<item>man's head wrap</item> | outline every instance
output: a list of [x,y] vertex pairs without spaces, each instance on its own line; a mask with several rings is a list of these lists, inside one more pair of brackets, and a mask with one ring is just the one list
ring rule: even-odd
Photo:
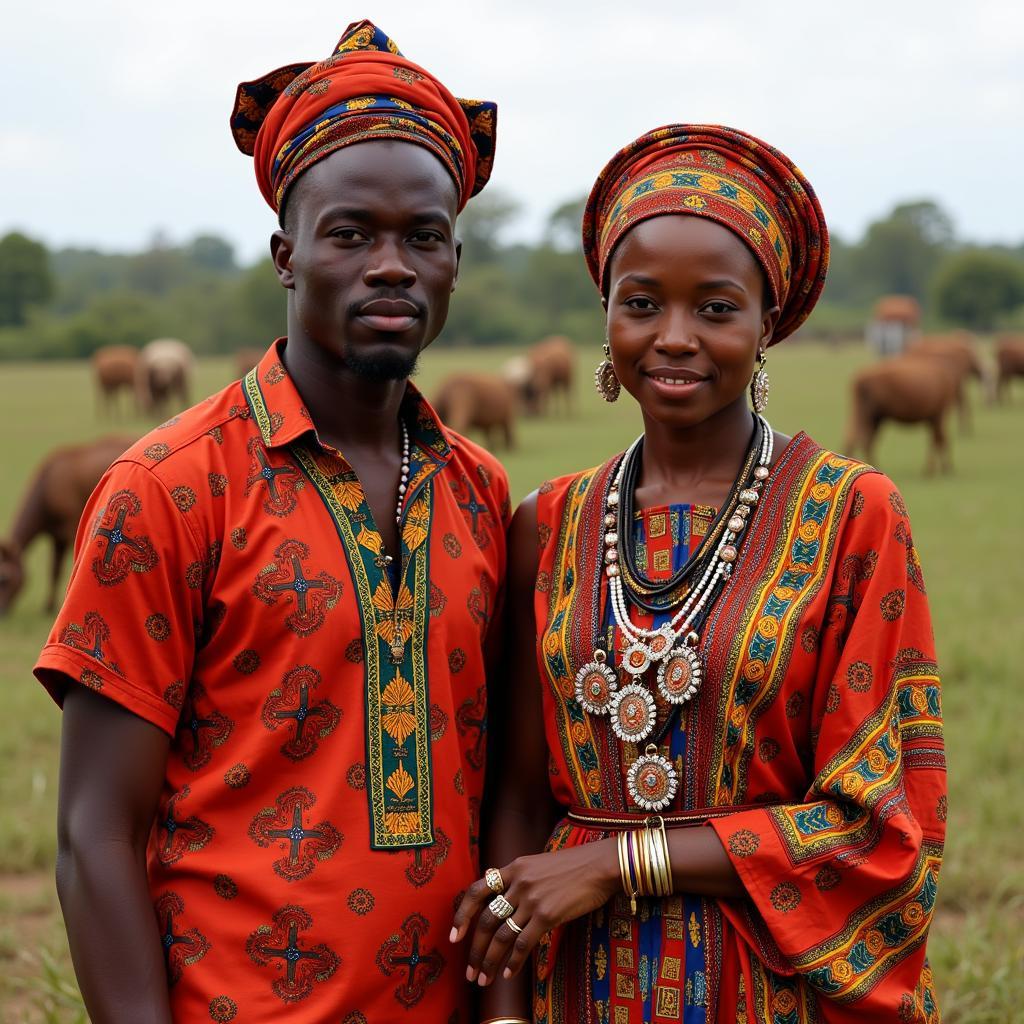
[[608,290],[607,271],[615,247],[629,229],[642,220],[665,214],[686,214],[707,217],[733,230],[750,248],[765,273],[774,303],[782,309],[771,343],[783,340],[806,320],[821,293],[828,267],[829,241],[823,214],[811,185],[790,159],[773,147],[745,133],[722,126],[679,124],[659,128],[640,137],[616,154],[600,174],[589,196],[583,223],[583,246],[591,275],[605,296]]
[[344,146],[375,139],[410,141],[427,148],[440,159],[456,183],[459,209],[485,185],[490,175],[494,152],[497,108],[493,102],[458,99],[430,73],[403,57],[394,42],[366,19],[348,27],[329,58],[316,63],[293,64],[238,86],[230,123],[235,142],[243,153],[253,156],[257,180],[264,198],[275,211],[281,212],[288,189],[305,169]]

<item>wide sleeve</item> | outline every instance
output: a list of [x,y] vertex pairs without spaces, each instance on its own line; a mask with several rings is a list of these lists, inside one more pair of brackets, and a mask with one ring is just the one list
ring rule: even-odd
[[163,482],[148,468],[123,460],[110,468],[88,502],[77,533],[74,566],[64,603],[33,672],[60,705],[69,684],[88,686],[173,736],[192,669],[197,633],[202,627],[202,588],[205,568],[197,541]]
[[939,681],[925,587],[902,499],[890,480],[873,472],[858,478],[835,550],[836,567],[821,635],[812,709],[812,749],[807,756],[813,780],[803,802],[741,811],[711,822],[750,896],[748,901],[722,902],[723,911],[749,946],[750,956],[777,973],[797,975],[817,993],[824,1021],[937,1021],[924,945],[934,910],[945,828],[946,792]]

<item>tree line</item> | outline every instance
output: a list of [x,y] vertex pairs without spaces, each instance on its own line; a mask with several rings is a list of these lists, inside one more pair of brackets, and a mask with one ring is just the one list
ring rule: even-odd
[[[200,354],[229,352],[245,346],[261,347],[285,331],[285,300],[268,258],[243,266],[229,242],[214,235],[200,235],[181,245],[157,237],[140,253],[112,253],[74,247],[53,250],[17,231],[0,238],[0,359],[69,358],[86,357],[102,345],[141,345],[155,337],[179,337]],[[934,201],[902,202],[853,242],[833,235],[830,275],[822,299],[803,332],[812,337],[835,339],[861,335],[875,300],[886,294],[912,295],[922,304],[928,329],[960,327],[975,331],[1024,330],[1024,246],[981,246],[957,237],[951,217]],[[603,336],[603,313],[580,252],[579,227],[584,199],[566,202],[551,212],[541,237],[533,244],[502,241],[521,211],[515,201],[498,192],[478,197],[460,218],[458,232],[464,246],[459,280],[441,343],[455,345],[527,344],[549,334],[563,334],[579,342],[598,344]]]

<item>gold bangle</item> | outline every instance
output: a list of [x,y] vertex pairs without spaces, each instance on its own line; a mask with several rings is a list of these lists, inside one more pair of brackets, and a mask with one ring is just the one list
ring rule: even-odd
[[650,845],[651,859],[654,865],[654,881],[658,896],[667,896],[665,876],[665,853],[660,842],[660,837],[647,821],[647,841]]
[[648,824],[644,831],[644,839],[652,869],[653,894],[657,897],[663,896],[663,877],[660,856],[660,850],[655,840],[655,834]]
[[664,870],[661,855],[661,849],[657,842],[656,833],[648,826],[645,831],[645,841],[648,846],[648,855],[652,868],[652,887],[656,896],[660,897],[664,896]]
[[637,891],[632,879],[632,874],[629,867],[629,856],[627,846],[627,832],[620,832],[617,837],[617,847],[620,869],[624,892],[630,899],[631,914],[636,915],[636,901]]
[[627,845],[628,861],[632,869],[633,889],[636,897],[643,895],[643,884],[639,856],[635,839],[635,835],[631,830],[626,833],[627,839]]
[[664,819],[663,817],[657,816],[659,828],[659,836],[662,850],[665,873],[666,889],[665,896],[673,895],[674,889],[674,880],[672,871],[670,850],[668,842]]
[[649,897],[654,895],[654,890],[651,872],[650,855],[650,850],[649,845],[639,833],[636,833],[636,846],[639,852],[638,858],[641,868],[642,875],[641,886],[641,891],[643,895]]

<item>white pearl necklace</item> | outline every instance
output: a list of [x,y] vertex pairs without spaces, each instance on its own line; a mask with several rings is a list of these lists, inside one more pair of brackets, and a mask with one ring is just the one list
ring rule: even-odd
[[[614,531],[605,534],[605,573],[609,577],[612,608],[618,627],[630,646],[642,643],[642,638],[665,637],[669,642],[663,650],[661,643],[648,661],[663,660],[677,641],[698,617],[716,590],[720,581],[728,578],[738,555],[736,542],[746,526],[764,481],[768,477],[774,444],[773,432],[766,420],[759,415],[763,436],[752,486],[740,491],[738,507],[727,523],[714,557],[709,563],[700,580],[670,621],[657,629],[649,629],[636,626],[631,622],[625,600],[618,564],[618,535]],[[622,460],[607,499],[609,510],[617,507],[622,476],[628,457],[639,442],[638,437]],[[623,667],[635,675],[641,674],[647,666],[633,672],[627,662]],[[610,510],[605,521],[607,526],[612,515]]]
[[398,497],[395,518],[397,527],[401,528],[401,519],[408,485],[410,469],[410,439],[408,429],[404,420],[400,421],[402,436],[402,457],[400,483],[398,489]]

